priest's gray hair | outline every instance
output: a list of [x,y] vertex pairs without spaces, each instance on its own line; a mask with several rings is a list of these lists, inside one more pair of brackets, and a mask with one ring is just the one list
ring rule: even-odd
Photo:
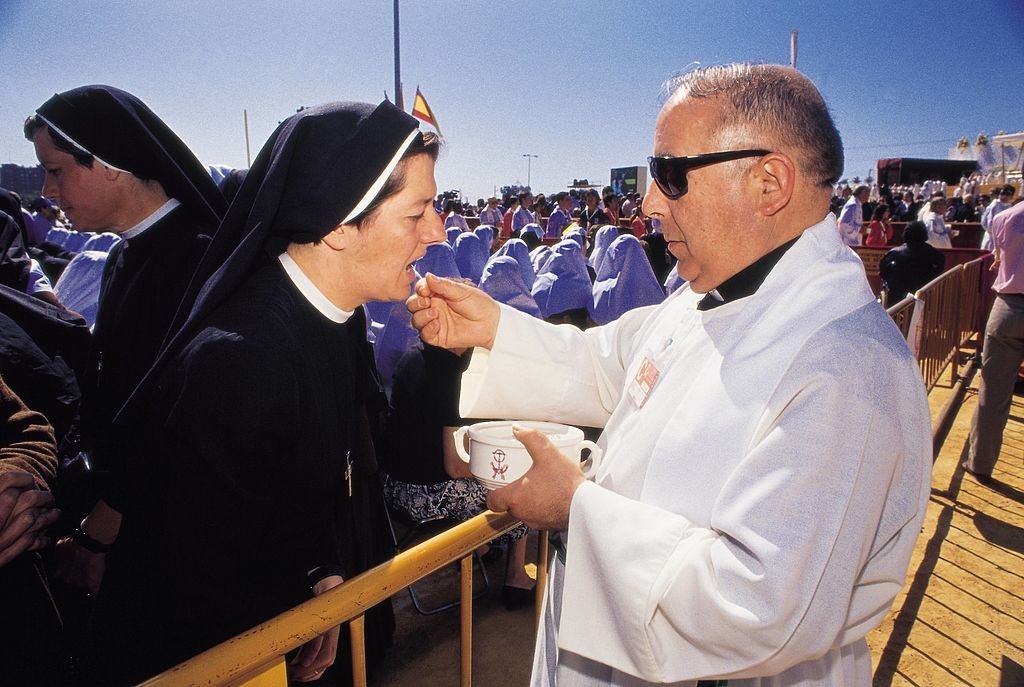
[[[702,66],[672,79],[666,83],[669,104],[684,99],[714,99],[722,104],[719,121],[714,124],[714,131],[721,132],[738,129],[756,137],[745,142],[745,147],[762,147],[789,154],[803,174],[813,183],[823,187],[831,187],[841,176],[844,164],[842,141],[822,96],[812,82],[798,71],[779,65],[737,63],[724,65]],[[763,136],[768,140],[758,140],[757,135]]]

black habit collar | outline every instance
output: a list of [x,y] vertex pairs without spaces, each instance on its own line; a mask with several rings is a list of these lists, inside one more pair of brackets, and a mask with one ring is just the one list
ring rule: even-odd
[[698,302],[697,309],[703,311],[715,308],[735,300],[749,296],[755,293],[784,254],[795,244],[800,237],[796,237],[769,252],[710,291]]

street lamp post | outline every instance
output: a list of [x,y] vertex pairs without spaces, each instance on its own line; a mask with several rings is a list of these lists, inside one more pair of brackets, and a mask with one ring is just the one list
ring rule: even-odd
[[532,192],[531,177],[532,158],[539,158],[539,155],[526,153],[521,156],[527,158],[528,162],[528,181],[527,186]]

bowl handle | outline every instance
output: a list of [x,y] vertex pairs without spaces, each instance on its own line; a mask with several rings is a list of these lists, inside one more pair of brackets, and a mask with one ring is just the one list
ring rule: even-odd
[[581,449],[589,449],[591,453],[589,458],[584,465],[583,470],[584,476],[588,479],[593,479],[599,466],[603,456],[603,451],[595,442],[588,440],[584,440],[581,444]]
[[470,464],[470,455],[466,450],[464,444],[464,439],[469,427],[467,426],[461,426],[454,432],[454,441],[456,451],[461,460],[467,464]]

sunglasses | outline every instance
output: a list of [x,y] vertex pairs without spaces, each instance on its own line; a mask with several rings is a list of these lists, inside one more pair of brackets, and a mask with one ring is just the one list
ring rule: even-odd
[[687,174],[689,170],[709,165],[751,157],[768,155],[771,151],[759,149],[743,149],[745,150],[728,151],[681,157],[661,156],[652,156],[648,158],[650,174],[664,195],[670,199],[678,199],[688,192]]

